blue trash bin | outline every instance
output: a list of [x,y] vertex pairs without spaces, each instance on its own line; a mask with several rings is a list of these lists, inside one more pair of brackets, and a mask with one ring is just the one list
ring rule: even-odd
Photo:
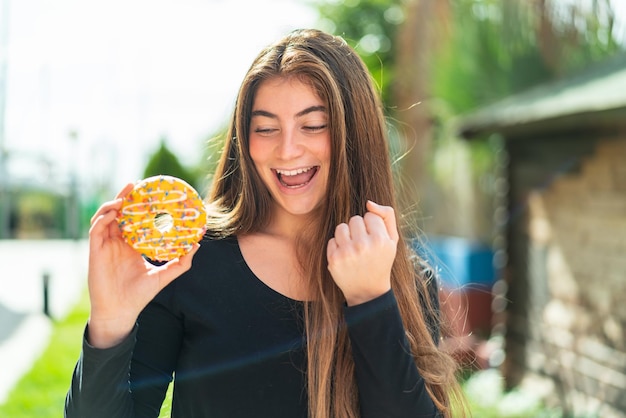
[[444,306],[445,310],[456,313],[450,319],[453,328],[460,334],[472,334],[483,337],[487,337],[491,331],[492,313],[491,305],[492,299],[492,287],[496,279],[496,272],[493,262],[494,252],[488,245],[468,239],[457,237],[439,237],[429,237],[428,241],[415,243],[416,251],[435,268],[443,293],[442,302],[450,304],[456,304],[461,306]]

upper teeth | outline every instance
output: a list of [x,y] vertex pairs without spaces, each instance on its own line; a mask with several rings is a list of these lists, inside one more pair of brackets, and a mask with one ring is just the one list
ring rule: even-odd
[[283,170],[277,169],[276,172],[281,175],[286,176],[294,176],[308,171],[312,169],[312,167],[307,167],[309,168],[301,168],[293,170]]

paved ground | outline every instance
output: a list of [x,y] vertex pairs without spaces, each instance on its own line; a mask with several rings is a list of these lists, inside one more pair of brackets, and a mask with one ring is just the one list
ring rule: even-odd
[[87,242],[66,240],[0,240],[0,368],[2,376],[0,380],[0,404],[4,402],[10,390],[23,374],[29,370],[33,362],[45,347],[49,338],[51,327],[51,321],[44,313],[44,276],[48,276],[48,311],[52,318],[62,319],[76,303],[86,285],[87,257]]

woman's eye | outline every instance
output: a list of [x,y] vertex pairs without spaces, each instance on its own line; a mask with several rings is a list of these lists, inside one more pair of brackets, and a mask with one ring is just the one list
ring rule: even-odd
[[257,128],[253,131],[256,133],[260,135],[269,135],[277,131],[277,129],[273,128]]
[[304,129],[309,132],[314,133],[322,131],[325,129],[326,129],[327,125],[325,124],[321,125],[318,125],[304,126]]

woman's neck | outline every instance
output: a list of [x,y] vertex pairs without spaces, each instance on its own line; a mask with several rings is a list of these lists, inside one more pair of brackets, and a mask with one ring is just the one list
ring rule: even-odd
[[295,242],[302,232],[309,228],[318,221],[317,217],[313,214],[301,215],[295,215],[283,211],[279,210],[275,210],[270,221],[264,229],[260,232],[290,240]]

